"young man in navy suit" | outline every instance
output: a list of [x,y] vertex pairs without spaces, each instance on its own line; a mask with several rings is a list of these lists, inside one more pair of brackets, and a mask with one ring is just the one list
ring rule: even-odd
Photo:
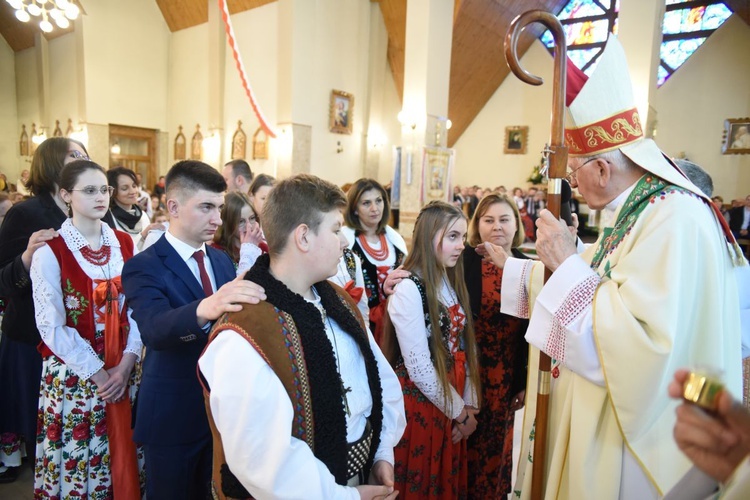
[[256,303],[265,298],[262,288],[249,281],[235,278],[235,269],[227,255],[206,245],[221,224],[220,211],[224,203],[225,181],[219,172],[205,163],[187,160],[176,163],[166,175],[167,206],[170,216],[170,230],[153,245],[127,262],[122,274],[123,287],[146,348],[141,385],[136,402],[134,440],[144,446],[147,497],[155,499],[205,499],[209,493],[212,457],[212,442],[201,389],[196,373],[197,361],[206,344],[208,333],[214,321],[225,312],[242,310],[240,303]]

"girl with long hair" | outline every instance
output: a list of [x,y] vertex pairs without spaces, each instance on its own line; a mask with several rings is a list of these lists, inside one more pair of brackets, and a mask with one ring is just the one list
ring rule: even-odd
[[433,201],[421,209],[414,229],[412,250],[403,265],[412,275],[398,284],[388,302],[382,346],[385,355],[393,365],[402,385],[407,419],[407,430],[395,450],[395,489],[400,492],[399,498],[437,498],[446,499],[467,497],[467,467],[466,440],[476,429],[480,400],[480,385],[477,350],[467,289],[464,282],[461,256],[467,232],[467,221],[460,209],[443,201]]
[[348,241],[348,247],[361,261],[369,310],[370,329],[378,343],[381,341],[386,300],[383,285],[388,274],[401,265],[408,252],[404,240],[388,223],[390,212],[388,196],[383,186],[374,180],[364,178],[356,181],[347,192],[347,207],[344,215],[346,226],[342,230]]
[[211,245],[225,252],[230,258],[234,264],[238,274],[246,272],[253,265],[258,256],[264,252],[260,246],[265,246],[265,253],[267,253],[267,247],[263,241],[257,218],[250,199],[246,194],[238,191],[226,193],[224,206],[221,211],[222,225],[218,228]]
[[469,247],[462,255],[465,279],[473,314],[475,335],[481,362],[479,369],[484,404],[478,422],[477,430],[468,440],[469,498],[505,498],[511,491],[513,428],[515,412],[524,402],[528,345],[524,338],[529,321],[500,313],[501,299],[500,293],[503,271],[487,259],[483,259],[485,243],[490,243],[503,248],[507,254],[519,258],[527,258],[517,249],[524,241],[524,229],[516,202],[506,195],[491,193],[482,198],[469,225]]
[[32,255],[31,274],[36,322],[42,341],[39,347],[43,360],[40,390],[35,476],[35,497],[67,498],[73,497],[141,499],[143,460],[132,439],[131,420],[132,406],[137,388],[135,373],[142,347],[138,326],[132,319],[120,283],[121,268],[133,253],[132,239],[124,233],[113,230],[100,219],[107,213],[112,192],[103,169],[93,161],[79,160],[64,166],[60,178],[60,196],[67,205],[70,217],[61,226],[58,238],[50,240]]

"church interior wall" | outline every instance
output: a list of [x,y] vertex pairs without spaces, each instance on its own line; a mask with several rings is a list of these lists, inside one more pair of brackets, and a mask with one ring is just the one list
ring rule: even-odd
[[[104,165],[108,164],[107,123],[160,129],[159,172],[164,173],[173,162],[173,141],[180,124],[189,143],[198,122],[205,137],[214,126],[223,134],[214,158],[203,158],[216,166],[231,159],[231,140],[240,119],[247,138],[246,157],[254,171],[276,175],[282,140],[269,140],[269,160],[252,160],[252,137],[259,124],[242,89],[230,47],[224,51],[223,104],[219,113],[212,112],[210,37],[216,36],[211,22],[170,33],[156,4],[148,0],[135,0],[124,9],[110,2],[94,2],[81,22],[81,31],[48,41],[50,92],[48,134],[58,118],[64,131],[67,119],[88,124],[90,154]],[[280,31],[283,2],[275,2],[231,16],[236,36],[253,90],[269,124],[279,130],[279,123],[295,123],[310,127],[310,171],[341,185],[366,174],[386,183],[392,178],[392,147],[401,143],[401,128],[395,117],[402,106],[384,52],[387,36],[378,4],[317,0],[310,29],[291,38]],[[750,155],[721,155],[723,119],[750,116],[750,95],[747,91],[750,63],[744,52],[750,41],[750,27],[733,15],[657,93],[651,105],[657,110],[657,141],[669,155],[684,155],[705,167],[714,177],[717,192],[727,200],[745,195],[750,181]],[[552,60],[543,45],[536,41],[521,60],[524,66],[548,82],[540,87],[532,87],[511,76],[501,85],[456,143],[455,184],[478,184],[484,187],[524,186],[549,137],[549,111],[551,104]],[[41,123],[37,47],[14,53],[4,40],[0,44],[0,92],[8,110],[0,119],[0,159],[3,171],[13,180],[28,162],[17,154],[21,124]],[[328,125],[330,89],[344,90],[355,95],[352,135],[330,133]],[[526,155],[503,154],[505,126],[525,125],[530,128]],[[311,60],[293,75],[284,73],[284,44],[297,44],[306,39]],[[220,116],[221,123],[210,123],[211,116]],[[138,30],[123,30],[121,26],[138,26]],[[292,94],[291,104],[280,98]]]
[[715,194],[722,196],[727,203],[736,198],[743,198],[750,193],[750,155],[724,155],[721,151],[724,120],[728,118],[741,118],[750,116],[750,58],[747,53],[750,42],[750,27],[736,16],[731,16],[657,92],[653,105],[657,110],[657,134],[655,140],[666,153],[673,156],[684,156],[703,167],[713,178]]

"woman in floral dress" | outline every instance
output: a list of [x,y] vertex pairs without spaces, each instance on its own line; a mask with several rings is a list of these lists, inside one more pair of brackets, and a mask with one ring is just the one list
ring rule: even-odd
[[524,242],[524,231],[516,203],[505,195],[489,194],[481,200],[469,225],[469,248],[463,254],[464,272],[474,318],[475,332],[479,352],[483,407],[478,418],[477,431],[468,439],[469,477],[469,497],[478,499],[491,498],[506,498],[511,491],[513,432],[515,411],[523,406],[528,352],[528,345],[524,338],[528,321],[500,313],[500,294],[503,272],[490,261],[483,259],[485,241],[502,247],[508,255],[519,258],[527,258],[516,248]]
[[464,281],[461,257],[467,231],[467,221],[460,209],[445,202],[431,202],[422,209],[415,225],[412,251],[403,266],[412,275],[398,284],[388,302],[382,346],[384,353],[393,364],[402,385],[407,421],[406,432],[395,449],[394,477],[400,499],[444,499],[467,498],[467,470],[466,439],[476,430],[480,399],[477,348],[472,325],[468,294]]
[[36,321],[42,340],[39,347],[43,360],[39,406],[35,477],[35,498],[137,499],[141,497],[143,461],[132,440],[131,421],[131,404],[136,392],[135,370],[142,348],[139,331],[121,293],[120,276],[123,264],[133,254],[133,241],[127,234],[114,231],[100,220],[107,212],[112,191],[102,168],[91,161],[78,160],[63,167],[60,180],[60,196],[69,207],[69,218],[61,226],[58,237],[49,241],[32,256],[31,274]]

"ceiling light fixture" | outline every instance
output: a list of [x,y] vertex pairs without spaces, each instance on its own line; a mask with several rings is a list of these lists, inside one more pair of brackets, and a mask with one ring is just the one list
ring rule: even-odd
[[53,31],[54,27],[52,20],[58,28],[65,29],[70,27],[70,21],[76,19],[80,13],[80,9],[76,4],[69,0],[5,0],[15,11],[15,17],[20,21],[25,23],[32,20],[32,16],[39,19],[39,28],[46,33]]

